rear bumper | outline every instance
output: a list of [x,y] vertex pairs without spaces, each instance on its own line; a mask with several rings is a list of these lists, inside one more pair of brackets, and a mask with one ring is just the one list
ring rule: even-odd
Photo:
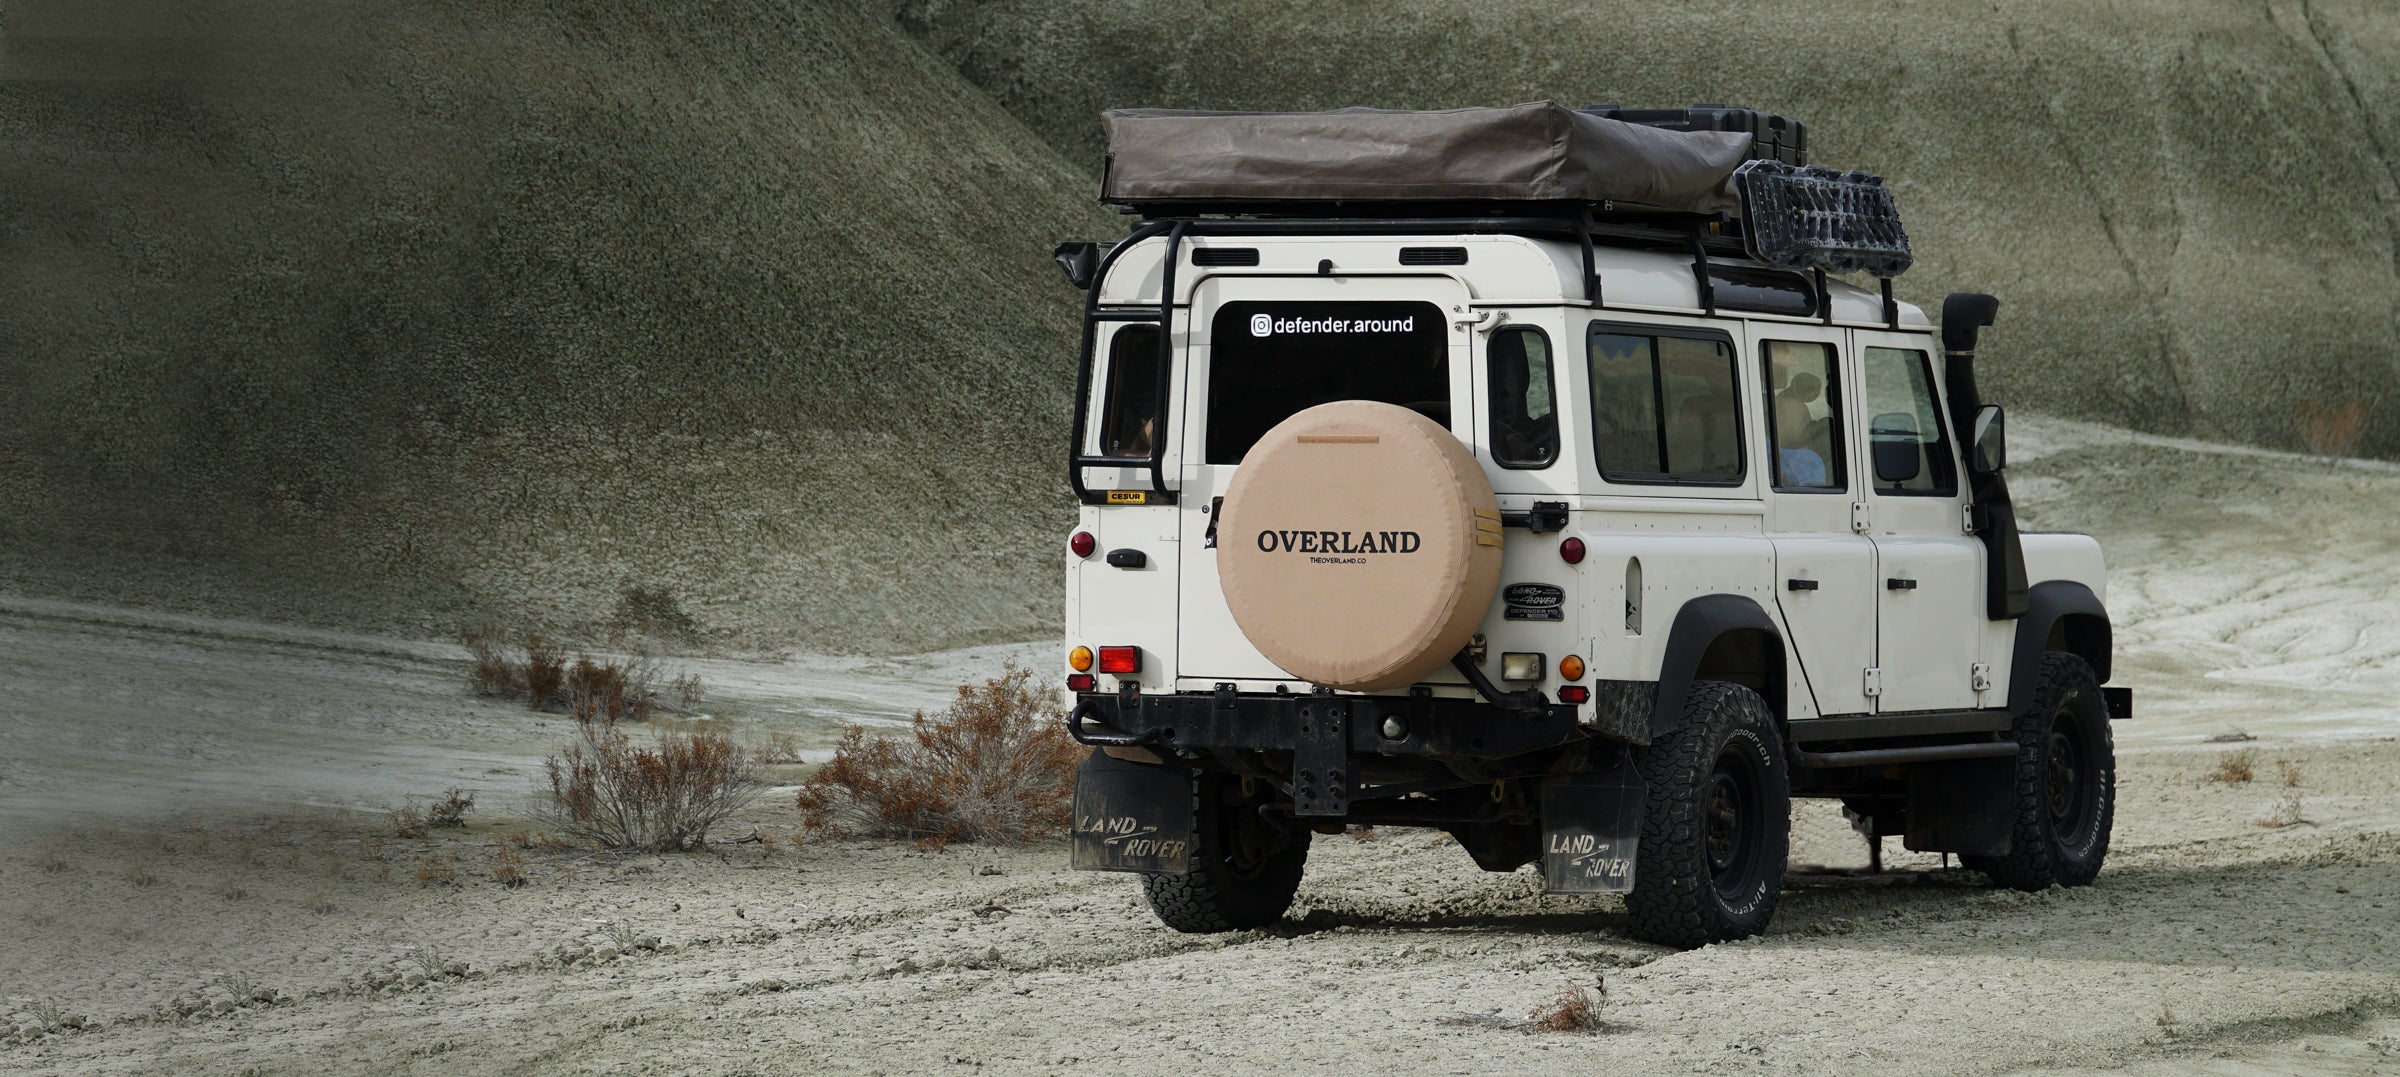
[[1574,706],[1553,704],[1534,714],[1506,711],[1478,700],[1411,696],[1285,695],[1221,691],[1164,695],[1078,693],[1069,718],[1069,730],[1080,743],[1104,747],[1220,749],[1471,759],[1507,758],[1587,739]]

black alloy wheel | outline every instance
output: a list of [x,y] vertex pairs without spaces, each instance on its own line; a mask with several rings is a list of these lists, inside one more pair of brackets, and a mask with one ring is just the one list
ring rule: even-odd
[[1188,874],[1143,874],[1144,895],[1161,923],[1187,933],[1210,933],[1261,927],[1279,920],[1294,900],[1303,871],[1312,834],[1282,813],[1260,811],[1270,794],[1260,783],[1245,791],[1240,777],[1199,771],[1193,778],[1194,829]]
[[2033,708],[2015,718],[2013,730],[2018,749],[2013,771],[2014,814],[2009,852],[2002,856],[1962,856],[1965,866],[1985,873],[2000,885],[2033,892],[2053,885],[2086,886],[2097,876],[2107,853],[2113,821],[2115,776],[2112,735],[2107,710],[2093,671],[2081,657],[2065,652],[2049,652],[2040,667]]
[[1763,931],[1776,906],[1787,855],[1789,835],[1789,780],[1778,728],[1764,701],[1750,688],[1725,682],[1700,681],[1689,688],[1680,727],[1636,751],[1633,759],[1645,782],[1645,801],[1633,890],[1625,899],[1634,937],[1682,949],[1747,937]]

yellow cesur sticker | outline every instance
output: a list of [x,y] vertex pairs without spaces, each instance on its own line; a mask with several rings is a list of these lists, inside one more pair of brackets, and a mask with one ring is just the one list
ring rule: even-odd
[[1113,490],[1107,492],[1106,499],[1109,504],[1147,504],[1149,495],[1147,491],[1121,491]]

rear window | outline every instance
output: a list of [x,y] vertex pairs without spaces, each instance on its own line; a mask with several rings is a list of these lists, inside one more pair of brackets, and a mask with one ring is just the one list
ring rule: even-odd
[[1155,432],[1152,428],[1157,407],[1159,332],[1155,326],[1137,325],[1120,328],[1109,347],[1106,401],[1101,432],[1101,453],[1117,456],[1149,456],[1152,452]]
[[1675,335],[1668,331],[1593,326],[1588,357],[1595,448],[1603,476],[1614,482],[1660,484],[1735,485],[1742,480],[1744,469],[1733,352],[1730,341],[1711,335]]
[[1382,401],[1415,410],[1446,428],[1451,425],[1447,325],[1438,306],[1422,302],[1299,303],[1237,302],[1221,306],[1212,320],[1206,458],[1210,464],[1238,464],[1260,437],[1285,418],[1320,403],[1358,399]]

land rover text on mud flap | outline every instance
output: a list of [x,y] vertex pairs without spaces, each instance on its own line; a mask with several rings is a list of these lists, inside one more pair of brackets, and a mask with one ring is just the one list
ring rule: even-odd
[[1974,350],[1999,305],[1987,295],[1950,295],[1936,327],[1890,288],[1911,255],[1890,193],[1875,176],[1808,166],[1803,125],[1742,109],[1577,110],[1541,103],[1494,109],[1300,114],[1111,111],[1104,198],[1137,218],[1116,243],[1061,243],[1056,259],[1087,300],[1068,475],[1081,512],[1068,544],[1065,655],[1072,735],[1095,749],[1076,780],[1074,866],[1139,873],[1158,918],[1185,932],[1252,928],[1280,918],[1295,896],[1312,832],[1351,823],[1442,828],[1493,872],[1538,863],[1552,892],[1623,894],[1635,936],[1685,947],[1757,934],[1773,914],[1785,865],[1790,797],[1839,798],[1861,832],[1955,854],[2002,886],[2090,883],[2107,852],[2113,806],[2111,719],[2129,716],[2130,694],[2112,687],[2101,550],[2088,536],[2018,532],[2004,476],[2003,413],[1978,394]]

